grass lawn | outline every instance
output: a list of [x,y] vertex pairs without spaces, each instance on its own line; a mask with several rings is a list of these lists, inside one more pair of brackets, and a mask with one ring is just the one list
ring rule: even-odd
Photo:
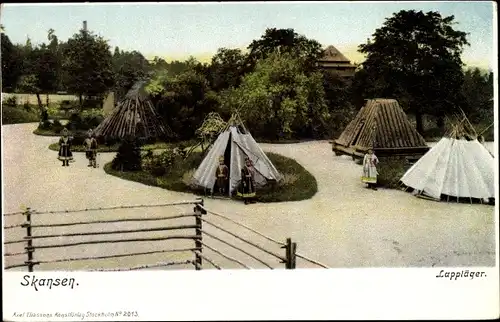
[[[313,175],[294,160],[274,153],[266,153],[278,170],[284,175],[284,179],[281,183],[268,186],[257,191],[257,201],[265,203],[275,202],[298,201],[312,198],[317,193],[317,182]],[[149,173],[144,171],[128,172],[122,172],[112,169],[111,162],[104,165],[105,172],[111,175],[119,177],[123,179],[142,183],[147,185],[160,187],[165,189],[174,191],[192,193],[196,195],[204,196],[206,192],[202,189],[190,187],[189,180],[202,160],[202,154],[199,152],[193,152],[187,159],[176,162],[172,168],[164,175],[160,177],[156,177]]]

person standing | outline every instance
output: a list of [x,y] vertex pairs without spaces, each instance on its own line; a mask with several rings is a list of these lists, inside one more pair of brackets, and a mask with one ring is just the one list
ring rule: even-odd
[[229,174],[229,170],[227,166],[225,165],[224,160],[224,156],[220,156],[219,159],[219,164],[216,170],[216,183],[218,190],[221,195],[224,195],[225,193],[228,181]]
[[58,159],[63,162],[62,166],[69,166],[69,161],[74,159],[71,150],[71,146],[72,140],[69,136],[69,131],[65,127],[62,131],[62,136],[59,141],[59,146]]
[[93,167],[96,168],[96,164],[97,150],[98,145],[92,130],[88,130],[88,138],[86,138],[84,142],[84,146],[86,147],[86,157],[89,161],[89,167]]
[[247,157],[245,160],[245,164],[241,170],[241,182],[239,191],[238,195],[243,198],[245,204],[252,203],[256,195],[255,186],[255,182],[254,178],[255,174],[255,171],[253,167],[252,161]]
[[377,180],[377,166],[379,161],[375,154],[374,155],[373,149],[369,149],[367,154],[365,154],[363,162],[363,171],[362,182],[366,183],[368,188],[375,190],[377,190],[376,186]]

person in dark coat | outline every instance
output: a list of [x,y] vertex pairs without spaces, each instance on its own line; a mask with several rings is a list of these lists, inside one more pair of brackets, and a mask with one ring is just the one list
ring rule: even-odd
[[224,195],[228,181],[229,177],[229,170],[227,166],[225,165],[224,160],[224,156],[220,156],[219,160],[219,164],[216,170],[216,183],[218,190],[221,195]]
[[58,159],[63,162],[62,166],[69,166],[69,161],[73,160],[73,156],[71,150],[72,139],[69,136],[69,132],[65,127],[62,131],[62,136],[59,141],[59,148]]
[[241,170],[241,182],[238,193],[238,196],[242,197],[245,203],[245,204],[252,203],[256,195],[255,184],[255,170],[253,167],[252,161],[247,157],[245,160],[245,164]]

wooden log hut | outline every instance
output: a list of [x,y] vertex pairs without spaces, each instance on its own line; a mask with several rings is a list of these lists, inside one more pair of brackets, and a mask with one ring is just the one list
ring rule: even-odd
[[340,155],[345,154],[350,155],[354,158],[362,158],[371,147],[377,156],[404,156],[410,159],[418,159],[430,149],[423,138],[409,121],[405,113],[396,100],[390,99],[377,98],[368,100],[355,117],[346,127],[342,134],[337,139],[332,142],[332,149],[334,153]]
[[166,138],[172,138],[174,135],[169,126],[163,123],[148,95],[144,89],[145,83],[143,80],[135,84],[117,105],[110,115],[105,118],[96,128],[94,133],[98,137],[118,139],[129,137],[133,137],[147,140],[151,139]]

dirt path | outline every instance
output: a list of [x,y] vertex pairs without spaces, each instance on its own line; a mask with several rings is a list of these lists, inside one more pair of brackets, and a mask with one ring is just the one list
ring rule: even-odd
[[[236,219],[280,241],[290,237],[298,243],[298,251],[332,267],[418,267],[441,266],[493,266],[495,262],[494,206],[434,202],[416,198],[401,191],[381,189],[377,191],[366,190],[359,181],[361,168],[347,157],[335,157],[326,141],[309,143],[284,145],[262,144],[263,149],[296,159],[317,178],[319,191],[312,199],[298,202],[244,205],[240,202],[210,199],[204,200],[207,208]],[[101,166],[113,159],[114,154],[100,154],[101,169],[89,169],[83,153],[76,153],[76,161],[68,169],[56,160],[56,152],[49,150],[47,146],[57,138],[32,135],[36,124],[2,126],[4,213],[19,211],[20,204],[39,210],[68,209],[169,202],[194,199],[193,195],[169,191],[124,180],[105,174]],[[44,215],[40,222],[57,222],[74,219],[117,218],[129,216],[146,216],[165,215],[166,209],[137,209],[115,212],[94,212],[60,215]],[[46,259],[81,255],[82,250],[90,255],[124,251],[133,244],[113,244],[93,247],[49,250],[37,252],[37,257]],[[166,259],[165,254],[146,257],[107,261],[102,261],[102,267],[131,266]],[[90,268],[91,263],[80,262],[71,266],[71,270]],[[41,265],[39,269],[70,268],[69,263],[56,266]],[[174,212],[189,212],[193,207],[171,207]],[[227,248],[225,252],[245,260],[247,257]],[[216,255],[211,255],[219,263],[235,268]],[[6,231],[6,240],[17,239],[12,231]],[[277,267],[283,267],[270,256],[265,259]],[[145,249],[152,244],[134,245],[134,250]],[[137,223],[127,223],[118,227],[138,227]],[[258,262],[247,262],[252,267],[263,267]],[[21,260],[8,257],[5,263]],[[98,229],[84,225],[80,230]],[[284,252],[277,246],[273,246],[276,253]],[[300,261],[297,266],[312,267]],[[14,223],[14,218],[8,218],[7,224]],[[271,244],[258,240],[263,246]],[[160,242],[158,247],[168,244]],[[211,245],[222,246],[211,241]]]

